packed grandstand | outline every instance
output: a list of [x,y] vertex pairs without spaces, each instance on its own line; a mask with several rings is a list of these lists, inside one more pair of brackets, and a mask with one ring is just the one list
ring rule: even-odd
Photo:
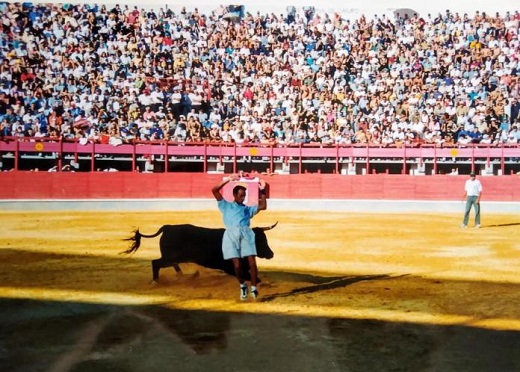
[[520,137],[520,48],[519,33],[520,13],[515,10],[490,14],[477,11],[473,14],[447,11],[436,14],[419,14],[409,9],[368,17],[361,15],[352,19],[335,12],[319,12],[313,7],[290,7],[282,14],[249,12],[242,6],[222,6],[209,13],[196,9],[142,9],[133,5],[14,3],[1,2],[0,55],[0,137],[21,140],[60,139],[81,144],[102,143],[116,146],[137,141],[178,143],[253,144],[272,146],[302,145],[345,146],[364,144],[385,147],[432,145],[438,146],[518,144]]

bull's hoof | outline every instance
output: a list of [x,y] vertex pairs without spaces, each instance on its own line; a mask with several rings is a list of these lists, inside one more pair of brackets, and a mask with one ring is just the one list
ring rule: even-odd
[[151,279],[150,284],[156,286],[154,285],[158,285],[158,282],[156,280],[152,280]]
[[197,269],[195,272],[191,273],[191,272],[186,274],[185,277],[188,280],[190,280],[198,278],[200,275],[199,271]]

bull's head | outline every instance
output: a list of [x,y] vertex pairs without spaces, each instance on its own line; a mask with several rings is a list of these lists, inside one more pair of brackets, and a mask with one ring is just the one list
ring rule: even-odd
[[255,240],[257,252],[257,257],[260,258],[270,259],[274,257],[274,253],[269,246],[265,232],[272,229],[276,226],[278,222],[277,222],[271,226],[265,227],[256,227],[252,229],[255,233]]

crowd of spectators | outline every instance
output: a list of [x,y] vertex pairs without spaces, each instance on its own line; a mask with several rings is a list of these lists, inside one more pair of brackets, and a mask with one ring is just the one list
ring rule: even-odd
[[204,15],[196,9],[174,12],[166,7],[158,10],[146,10],[126,5],[95,5],[8,3],[0,1],[0,136],[28,138],[52,137],[84,143],[92,141],[117,145],[136,140],[201,141],[282,145],[308,143],[317,144],[371,144],[383,146],[425,143],[445,146],[472,143],[520,143],[520,14],[516,11],[503,14],[457,14],[447,10],[437,15],[415,15],[393,18],[384,15],[351,19],[338,14],[321,14],[310,8],[303,12],[288,9],[286,14],[248,14],[224,17],[225,8]]

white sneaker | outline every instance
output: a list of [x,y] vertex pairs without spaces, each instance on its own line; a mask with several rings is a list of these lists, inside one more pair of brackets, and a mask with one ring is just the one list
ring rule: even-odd
[[481,228],[480,224],[478,224],[474,227],[478,229]]
[[467,225],[463,224],[459,227],[463,228],[467,228]]

